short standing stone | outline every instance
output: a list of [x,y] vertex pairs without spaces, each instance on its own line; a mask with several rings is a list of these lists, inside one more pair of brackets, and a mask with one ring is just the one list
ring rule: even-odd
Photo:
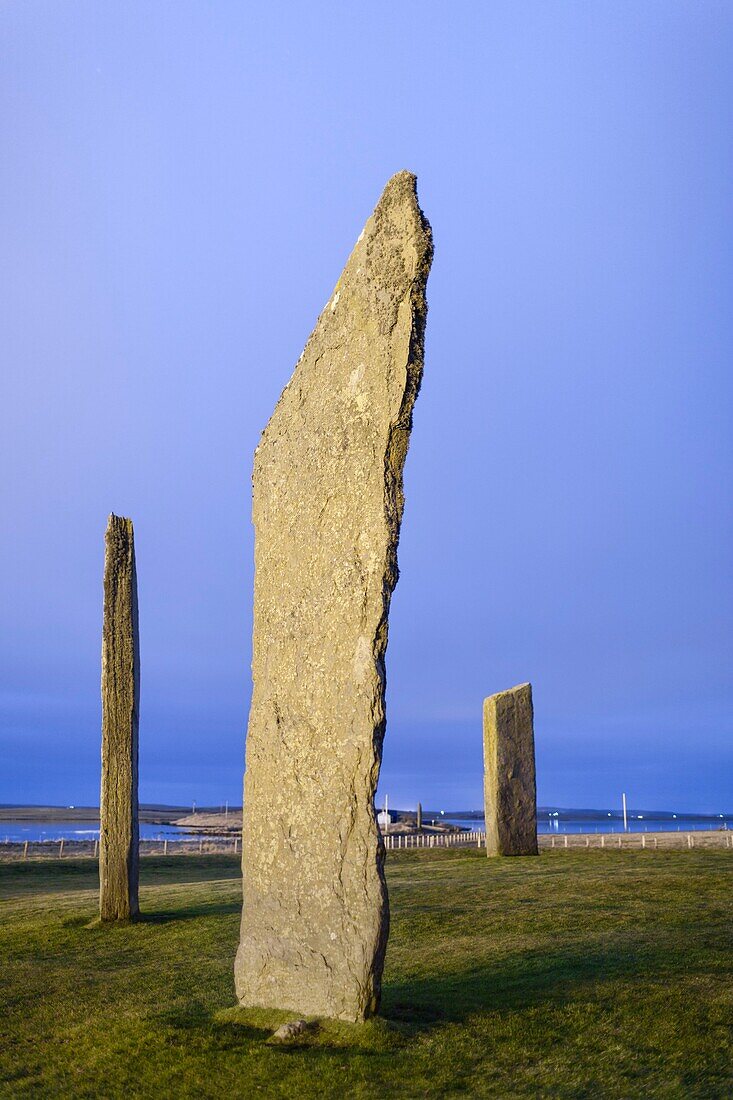
[[485,821],[487,856],[538,855],[536,808],[536,784],[532,694],[531,685],[527,683],[489,697],[484,701],[483,716]]
[[414,176],[403,171],[391,179],[357,243],[259,443],[254,468],[255,575],[252,698],[247,737],[243,841],[243,915],[235,971],[237,995],[243,1005],[274,1007],[305,1015],[360,1020],[377,1010],[388,929],[388,907],[374,803],[385,725],[385,656],[390,598],[397,579],[396,551],[403,508],[402,474],[423,367],[423,338],[426,314],[425,288],[432,256],[432,237],[417,201]]
[[138,612],[133,527],[132,520],[110,515],[105,539],[104,600],[102,655],[102,767],[100,809],[100,914],[102,920],[132,919],[138,914],[138,725],[139,679]]
[[275,1042],[288,1042],[301,1037],[308,1031],[308,1024],[306,1020],[300,1019],[281,1025],[272,1035],[270,1041]]

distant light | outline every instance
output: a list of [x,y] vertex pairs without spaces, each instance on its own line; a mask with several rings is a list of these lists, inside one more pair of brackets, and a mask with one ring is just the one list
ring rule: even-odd
[[638,820],[643,820],[643,815],[638,815]]
[[75,806],[73,805],[71,805],[67,808],[74,809],[75,809]]
[[674,814],[672,815],[675,820],[677,816],[678,815]]
[[556,812],[552,815],[555,817],[558,817],[559,816],[558,812]]
[[613,816],[612,815],[610,812],[606,815],[609,817]]
[[721,814],[720,814],[718,815],[721,819],[725,816]]

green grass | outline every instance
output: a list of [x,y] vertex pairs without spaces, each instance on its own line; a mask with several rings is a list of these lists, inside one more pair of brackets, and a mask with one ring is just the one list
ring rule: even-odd
[[292,1047],[268,1045],[269,1033],[288,1016],[234,1008],[232,965],[238,934],[240,888],[238,863],[230,856],[147,858],[141,862],[143,921],[127,927],[96,924],[96,866],[89,861],[0,864],[0,1092],[1,1096],[136,1097],[398,1097],[709,1098],[733,1096],[733,989],[731,955],[733,853],[727,851],[546,853],[538,859],[488,860],[478,851],[399,852],[387,860],[392,922],[381,1017],[360,1026],[326,1022]]

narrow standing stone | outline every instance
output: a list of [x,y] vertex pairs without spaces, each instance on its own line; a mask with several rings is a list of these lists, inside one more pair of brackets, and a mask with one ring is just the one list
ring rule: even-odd
[[132,520],[110,515],[105,537],[104,602],[102,651],[102,767],[100,809],[100,914],[103,921],[134,918],[138,913],[138,742],[139,662],[137,589]]
[[488,856],[537,855],[536,787],[532,692],[530,683],[487,697],[483,706],[484,782],[486,832],[486,851]]
[[385,729],[385,655],[390,597],[398,576],[396,554],[403,504],[402,474],[423,367],[425,288],[432,257],[432,234],[416,200],[415,176],[403,171],[391,179],[357,243],[259,443],[254,466],[255,574],[252,699],[247,736],[243,841],[243,915],[235,971],[237,995],[243,1005],[283,1008],[298,1014],[361,1020],[378,1009],[388,926],[388,904],[382,864],[384,851],[375,819],[374,801]]

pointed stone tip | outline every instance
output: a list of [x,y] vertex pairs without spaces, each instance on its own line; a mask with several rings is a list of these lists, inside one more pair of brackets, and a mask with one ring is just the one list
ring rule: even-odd
[[389,178],[383,190],[380,200],[380,204],[386,200],[391,201],[405,201],[417,204],[417,175],[407,170],[401,170]]
[[386,187],[396,186],[397,187],[408,187],[413,190],[416,189],[417,178],[416,174],[408,170],[404,169],[394,174],[388,181]]
[[125,516],[118,516],[114,515],[113,511],[110,511],[105,537],[108,543],[121,543],[132,545],[134,538],[134,529],[132,525],[132,520]]
[[399,233],[410,239],[416,244],[424,266],[426,279],[431,264],[433,251],[432,232],[430,224],[420,206],[417,193],[417,176],[410,171],[402,170],[393,175],[387,182],[373,213],[372,232],[379,232],[379,227],[389,224],[397,224]]
[[532,687],[530,682],[526,682],[505,690],[486,697],[485,702],[486,703],[504,696],[531,691]]

